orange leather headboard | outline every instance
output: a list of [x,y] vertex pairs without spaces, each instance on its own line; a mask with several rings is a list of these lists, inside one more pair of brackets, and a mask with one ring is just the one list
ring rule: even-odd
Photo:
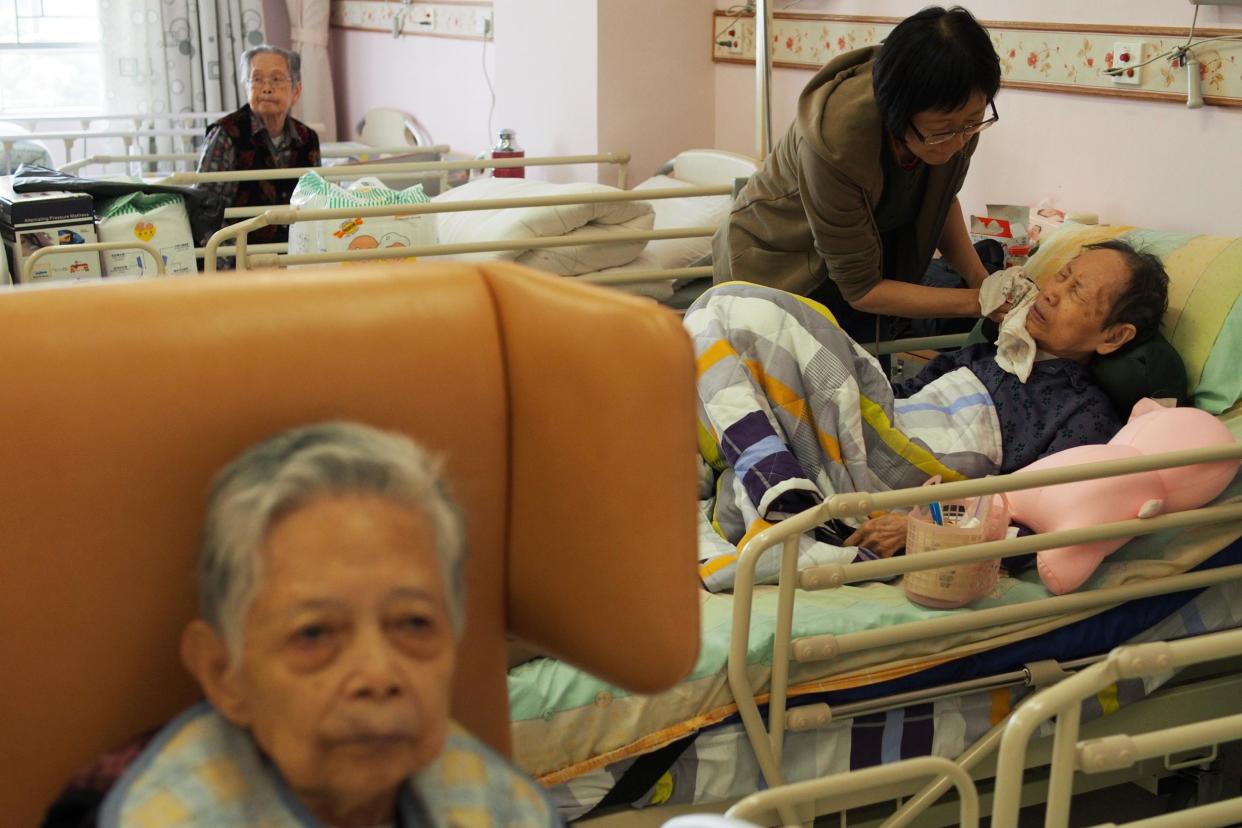
[[467,515],[470,551],[467,631],[459,652],[455,716],[502,751],[509,749],[503,632],[507,629],[622,686],[645,692],[668,687],[692,668],[699,641],[695,568],[693,362],[690,345],[676,318],[652,303],[508,265],[409,265],[18,290],[0,295],[4,387],[0,411],[0,751],[0,811],[6,824],[33,824],[67,777],[99,752],[161,722],[198,696],[176,655],[180,630],[195,611],[194,561],[208,482],[221,466],[249,444],[293,425],[344,418],[402,431],[447,456],[447,476]]

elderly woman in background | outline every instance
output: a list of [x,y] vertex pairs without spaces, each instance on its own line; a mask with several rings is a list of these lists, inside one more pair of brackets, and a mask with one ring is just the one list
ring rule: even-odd
[[450,688],[464,616],[463,525],[428,456],[404,436],[337,422],[288,431],[247,451],[218,476],[210,496],[199,566],[201,614],[182,634],[182,657],[208,699],[184,712],[146,743],[105,797],[97,823],[102,826],[330,826],[352,828],[470,825],[543,826],[560,822],[538,787],[449,719]]
[[[199,172],[245,171],[297,167],[320,166],[319,138],[315,132],[289,114],[301,93],[300,54],[265,44],[247,50],[239,59],[239,77],[243,88],[248,89],[248,102],[237,111],[210,125],[198,168]],[[227,207],[288,204],[297,179],[209,183],[197,186],[218,191]],[[275,225],[249,233],[250,243],[286,242],[288,233],[286,225]]]

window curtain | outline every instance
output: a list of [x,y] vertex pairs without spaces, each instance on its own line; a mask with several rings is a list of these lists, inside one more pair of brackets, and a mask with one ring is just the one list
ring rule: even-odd
[[[140,113],[216,112],[236,110],[245,100],[238,87],[237,60],[246,49],[264,42],[262,0],[99,0],[105,87],[105,111],[119,113]],[[144,151],[177,151],[183,148],[182,141],[162,137],[143,145]]]
[[290,20],[292,49],[301,54],[302,94],[292,111],[293,116],[304,123],[322,125],[321,129],[317,127],[322,142],[336,141],[336,111],[332,78],[327,47],[329,34],[330,0],[285,0]]

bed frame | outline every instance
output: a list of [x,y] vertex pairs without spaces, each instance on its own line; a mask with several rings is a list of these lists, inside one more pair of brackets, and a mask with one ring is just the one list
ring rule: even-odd
[[[246,234],[261,227],[305,220],[341,219],[357,216],[396,216],[531,207],[732,195],[732,184],[624,191],[630,157],[627,152],[589,155],[358,165],[315,169],[327,178],[347,178],[377,173],[388,177],[429,175],[441,177],[454,170],[592,164],[616,165],[618,186],[623,192],[464,201],[450,203],[312,210],[284,206],[232,208],[225,211],[226,219],[243,219],[216,232],[205,247],[195,252],[204,259],[204,270],[213,272],[219,256],[235,256],[237,270],[267,267],[446,255],[614,243],[626,241],[711,237],[717,228],[712,225],[657,230],[583,234],[524,240],[431,245],[332,253],[288,254],[286,244],[247,245]],[[572,278],[601,285],[631,285],[710,276],[711,266],[690,266],[677,268],[586,273]],[[307,170],[290,169],[249,172],[219,173],[177,173],[159,182],[173,184],[264,179],[297,178]],[[709,150],[692,162],[690,174],[705,175],[713,168]],[[737,156],[720,152],[718,162],[730,175],[743,169]]]
[[[881,493],[837,495],[756,535],[739,555],[728,680],[751,745],[769,787],[784,785],[779,766],[786,731],[821,727],[844,714],[850,717],[972,690],[1021,682],[1036,687],[1065,678],[1064,665],[1032,665],[1021,680],[1014,676],[981,679],[852,705],[838,711],[821,702],[786,711],[790,662],[823,661],[854,652],[1029,619],[1104,609],[1129,600],[1199,588],[1242,578],[1242,564],[1113,587],[1068,594],[1019,605],[978,610],[900,626],[836,636],[820,636],[790,641],[795,591],[825,589],[935,567],[976,562],[1090,541],[1150,534],[1168,529],[1226,523],[1242,528],[1242,503],[1218,505],[1182,512],[868,562],[796,569],[798,536],[827,520],[929,503],[1227,459],[1242,459],[1242,443],[1050,470],[1020,472],[983,479]],[[1102,747],[1073,747],[1079,729],[1076,701],[1120,676],[1148,675],[1204,660],[1203,654],[1242,654],[1218,642],[1242,642],[1242,633],[1228,632],[1180,642],[1127,648],[1148,655],[1123,658],[1113,654],[1076,675],[1037,695],[960,756],[955,767],[968,774],[1000,746],[1000,765],[997,775],[996,814],[1016,811],[1023,767],[1032,766],[1023,755],[1034,727],[1059,714],[1049,798],[1050,825],[1065,824],[1073,770],[1111,771],[1194,745],[1220,743],[1242,735],[1242,715],[1219,725],[1197,725],[1179,734],[1144,736],[1133,749],[1115,740]],[[767,723],[762,719],[746,669],[755,565],[764,551],[782,545],[776,632]],[[962,776],[954,771],[904,805],[891,825],[907,825]],[[803,819],[779,796],[770,802],[785,824],[800,824]],[[1225,698],[1234,701],[1241,679],[1221,685]],[[872,776],[863,776],[839,789],[852,792],[870,783]],[[876,784],[888,785],[894,777],[876,773]],[[843,800],[839,796],[826,812],[836,811]],[[1167,824],[1204,825],[1205,821]],[[836,782],[823,790],[837,792]]]

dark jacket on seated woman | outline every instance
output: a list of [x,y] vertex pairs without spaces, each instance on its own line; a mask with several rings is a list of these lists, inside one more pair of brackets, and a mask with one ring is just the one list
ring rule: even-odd
[[[274,137],[269,134],[261,121],[248,104],[208,127],[208,141],[199,166],[200,172],[316,167],[321,163],[319,140],[316,132],[291,116],[286,118],[284,131]],[[218,190],[228,207],[287,205],[297,182],[295,178],[199,185]],[[249,243],[272,243],[288,241],[287,225],[272,225],[248,234]]]

